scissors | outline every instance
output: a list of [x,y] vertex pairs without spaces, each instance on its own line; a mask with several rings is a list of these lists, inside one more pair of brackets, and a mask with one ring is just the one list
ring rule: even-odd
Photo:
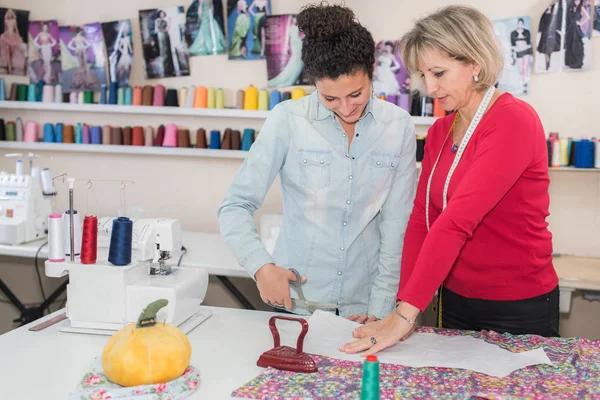
[[[295,274],[295,280],[289,280],[290,286],[294,287],[298,295],[299,299],[291,298],[293,308],[297,308],[305,310],[312,314],[318,309],[338,309],[338,303],[324,303],[312,302],[306,299],[303,294],[302,287],[302,282],[301,277],[298,271],[293,268],[288,269]],[[267,303],[271,306],[280,309],[286,310],[285,306],[281,304],[275,303]]]

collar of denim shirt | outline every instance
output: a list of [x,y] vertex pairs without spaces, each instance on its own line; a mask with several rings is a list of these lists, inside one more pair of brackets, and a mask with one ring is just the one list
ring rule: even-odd
[[[336,117],[335,113],[325,106],[322,102],[319,95],[316,89],[311,95],[311,107],[313,111],[311,117],[314,120],[324,120],[330,117],[334,120]],[[373,99],[372,95],[364,110],[362,115],[359,120],[363,119],[370,114],[377,123],[377,120],[373,111]]]

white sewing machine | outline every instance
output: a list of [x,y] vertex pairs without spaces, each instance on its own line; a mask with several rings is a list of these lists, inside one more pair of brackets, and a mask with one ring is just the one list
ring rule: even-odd
[[169,300],[169,304],[158,313],[157,319],[179,327],[186,333],[210,316],[210,311],[200,310],[208,286],[208,274],[204,269],[172,266],[165,264],[172,252],[181,251],[181,226],[179,221],[171,219],[146,219],[134,220],[132,262],[126,266],[116,266],[109,263],[103,247],[109,247],[113,218],[100,218],[98,224],[103,230],[98,232],[98,258],[96,264],[82,264],[78,258],[73,261],[53,262],[45,261],[46,276],[59,277],[69,274],[69,283],[67,287],[67,320],[60,324],[59,330],[69,332],[104,334],[110,335],[128,323],[135,322],[144,308],[153,301],[162,298]]

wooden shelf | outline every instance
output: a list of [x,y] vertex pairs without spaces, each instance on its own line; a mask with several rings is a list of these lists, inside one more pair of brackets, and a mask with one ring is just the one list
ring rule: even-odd
[[[158,115],[183,116],[211,117],[230,118],[253,119],[266,119],[270,111],[255,111],[232,109],[205,109],[199,108],[167,107],[116,105],[88,104],[54,103],[28,102],[14,101],[0,101],[0,109],[25,110],[48,111],[95,113]],[[433,124],[437,118],[433,117],[412,117],[412,120],[415,125],[422,125],[429,126]]]

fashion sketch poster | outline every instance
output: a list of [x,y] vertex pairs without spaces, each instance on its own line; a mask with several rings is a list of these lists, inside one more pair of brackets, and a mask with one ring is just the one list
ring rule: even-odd
[[194,0],[187,10],[186,19],[186,29],[185,36],[189,49],[190,56],[196,56],[226,54],[227,49],[227,43],[225,35],[222,0]]
[[597,36],[596,37],[600,36],[600,0],[595,0],[595,5],[593,11],[593,36]]
[[106,84],[106,69],[105,50],[101,27],[100,23],[91,23],[91,24],[72,26],[59,26],[59,36],[61,49],[62,77],[62,83],[65,92],[89,90],[99,90],[101,85]]
[[566,6],[564,16],[565,20],[564,41],[564,70],[586,70],[590,68],[591,58],[591,46],[590,42],[593,23],[593,17],[591,4],[591,0],[562,0]]
[[186,17],[184,11],[184,6],[167,8],[140,10],[139,15],[144,65],[145,77],[149,79],[154,78],[189,76],[189,53],[187,44],[184,38]]
[[29,49],[28,66],[30,81],[35,84],[41,79],[47,84],[54,85],[60,83],[62,70],[61,63],[61,56],[59,40],[59,28],[57,20],[50,20],[46,21],[29,21],[28,39]]
[[563,16],[564,18],[564,11],[563,0],[559,0],[550,3],[544,11],[540,19],[538,30],[535,64],[535,73],[550,72],[559,72],[562,68],[562,62],[564,55],[563,37],[564,33],[563,29],[564,25]]
[[529,94],[529,86],[533,65],[533,49],[531,21],[528,16],[496,20],[492,21],[495,33],[501,45],[501,49],[504,56],[504,67],[498,82],[498,89],[508,92],[514,95],[522,95]]
[[396,41],[385,40],[377,43],[375,51],[375,56],[376,62],[373,80],[373,88],[376,95],[389,95],[406,94],[410,92],[410,77],[400,58],[397,50],[398,42]]
[[105,22],[101,24],[108,58],[108,74],[110,83],[116,82],[119,87],[124,87],[129,85],[129,81],[133,60],[132,32],[130,20],[118,20],[120,21]]
[[309,81],[303,73],[303,63],[301,59],[302,40],[303,36],[299,30],[296,21],[296,15],[288,14],[267,17],[266,49],[268,86],[273,88],[300,85],[308,85]]
[[234,59],[253,60],[266,58],[266,17],[271,15],[271,0],[227,0],[228,24],[228,56],[230,60]]
[[29,11],[19,10],[8,8],[0,8],[0,74],[4,74],[25,76],[27,72],[28,41],[27,30],[28,32]]

